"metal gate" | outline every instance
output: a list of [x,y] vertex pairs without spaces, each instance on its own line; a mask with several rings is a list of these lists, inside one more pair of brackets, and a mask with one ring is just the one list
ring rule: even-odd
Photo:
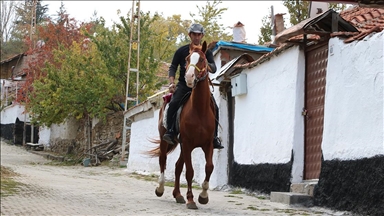
[[328,58],[328,43],[327,43],[320,46],[309,48],[306,53],[305,92],[305,109],[303,113],[305,116],[305,154],[304,177],[305,180],[318,179],[320,174],[321,166],[321,160],[322,154],[321,147],[323,131],[324,113],[325,88],[326,82],[326,70]]

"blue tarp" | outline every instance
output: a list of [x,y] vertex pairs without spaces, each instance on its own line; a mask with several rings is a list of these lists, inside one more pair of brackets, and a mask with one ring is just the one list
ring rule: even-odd
[[247,50],[259,52],[270,52],[274,50],[274,48],[265,47],[265,46],[256,45],[239,43],[234,42],[230,42],[222,41],[221,40],[217,42],[215,47],[214,47],[213,51],[217,50],[220,47],[218,46],[225,47],[230,47]]

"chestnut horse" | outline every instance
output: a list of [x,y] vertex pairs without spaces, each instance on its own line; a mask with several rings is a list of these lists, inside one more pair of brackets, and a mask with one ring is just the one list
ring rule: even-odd
[[[202,46],[198,46],[190,45],[190,54],[186,59],[187,63],[186,70],[185,79],[188,87],[192,88],[191,94],[189,98],[185,103],[180,114],[179,131],[180,135],[177,141],[181,148],[180,155],[175,165],[175,178],[173,195],[177,203],[185,203],[185,199],[180,192],[180,177],[185,163],[186,169],[187,191],[186,195],[187,199],[187,208],[192,209],[197,209],[192,190],[192,181],[194,174],[194,170],[192,165],[191,154],[196,147],[201,147],[205,155],[206,164],[205,165],[205,178],[202,184],[202,191],[199,196],[199,203],[204,204],[208,204],[208,193],[210,176],[213,171],[214,167],[212,160],[213,152],[213,143],[215,124],[215,111],[213,102],[211,97],[208,73],[208,67],[207,60],[205,56],[205,52],[207,48],[205,40]],[[156,143],[160,145],[148,153],[155,157],[159,157],[160,172],[159,185],[155,191],[157,196],[162,196],[164,191],[164,182],[165,184],[164,172],[166,168],[166,163],[167,155],[175,149],[177,145],[169,145],[162,138],[167,129],[163,125],[163,115],[167,102],[166,99],[160,111],[158,127],[160,138]]]

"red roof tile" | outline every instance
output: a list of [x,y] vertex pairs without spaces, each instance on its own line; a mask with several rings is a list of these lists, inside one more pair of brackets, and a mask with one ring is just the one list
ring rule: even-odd
[[380,8],[364,8],[358,6],[342,11],[340,14],[341,17],[355,26],[359,31],[363,31],[371,29],[377,26],[381,28],[382,29],[384,29],[384,9]]

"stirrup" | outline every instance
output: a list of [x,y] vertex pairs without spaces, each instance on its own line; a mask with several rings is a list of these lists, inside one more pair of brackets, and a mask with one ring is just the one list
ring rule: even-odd
[[213,145],[214,149],[222,149],[225,147],[223,146],[222,146],[219,138],[217,137],[215,137],[213,141]]
[[174,138],[174,135],[171,133],[165,133],[163,136],[163,140],[167,142],[169,145],[173,145],[177,143],[175,142]]

